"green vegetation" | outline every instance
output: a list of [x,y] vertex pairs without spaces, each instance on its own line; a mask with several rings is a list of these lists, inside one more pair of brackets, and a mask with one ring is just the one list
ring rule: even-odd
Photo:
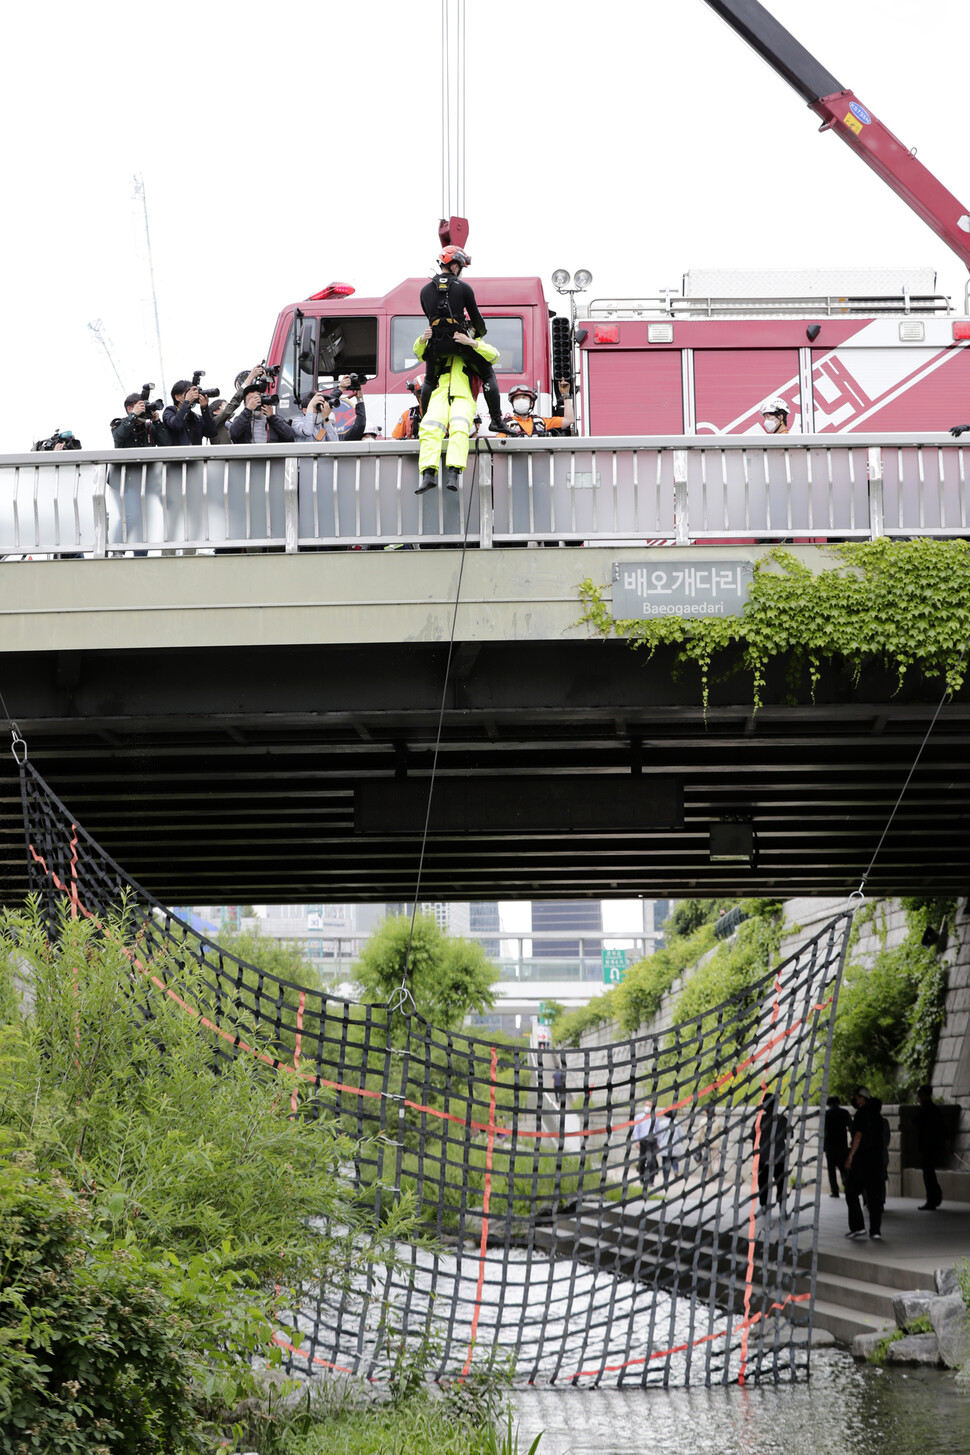
[[[903,899],[909,927],[903,943],[887,949],[882,928],[882,947],[869,965],[848,958],[836,1017],[830,1074],[830,1090],[845,1100],[856,1085],[865,1085],[885,1102],[913,1096],[918,1085],[931,1079],[938,1038],[945,1015],[946,968],[939,956],[939,945],[925,946],[921,943],[927,928],[951,927],[956,905],[952,899]],[[879,931],[881,912],[878,905],[866,915]]]
[[[583,1034],[596,1025],[615,1021],[625,1033],[632,1034],[657,1013],[664,997],[679,977],[694,967],[673,1010],[674,1022],[704,1015],[766,974],[779,945],[778,901],[752,899],[741,902],[750,918],[742,923],[732,938],[717,945],[714,926],[725,901],[684,901],[682,921],[691,931],[685,935],[677,934],[677,913],[671,916],[664,928],[670,938],[666,947],[632,965],[621,984],[595,997],[586,1007],[554,1017],[553,1036],[558,1044],[577,1045]],[[697,924],[705,903],[707,919]],[[703,964],[699,964],[716,946],[716,952]]]
[[[455,1225],[460,1189],[484,1187],[486,1136],[466,1149],[465,1120],[487,1120],[494,1051],[496,1124],[511,1104],[510,1061],[503,1043],[435,1045],[419,1099],[446,1108],[462,1126],[409,1109],[401,1158],[391,1143],[366,1142],[333,1099],[314,1093],[315,1117],[291,1115],[292,1084],[266,1067],[289,1033],[267,1039],[246,1012],[232,1011],[243,1051],[235,1057],[190,1008],[216,1013],[211,970],[179,967],[162,955],[144,966],[124,912],[102,925],[67,918],[51,942],[33,908],[0,918],[0,1455],[122,1455],[196,1455],[222,1448],[258,1448],[262,1455],[311,1455],[315,1451],[454,1451],[456,1455],[515,1455],[512,1427],[500,1442],[492,1431],[506,1393],[500,1372],[477,1368],[441,1400],[426,1390],[427,1361],[392,1379],[390,1407],[376,1407],[350,1385],[317,1387],[309,1404],[279,1374],[276,1309],[293,1307],[303,1284],[348,1287],[367,1261],[391,1261],[395,1239],[413,1239],[439,1205],[437,1156],[445,1157],[446,1207],[437,1227]],[[562,1198],[576,1190],[575,1162],[556,1174],[555,1157],[528,1149],[512,1163],[507,1145],[495,1143],[491,1215],[532,1212],[536,1200]],[[380,1085],[387,1072],[380,1011],[359,1006],[345,1031],[375,1016],[374,1066],[361,1043],[356,1047],[358,1084]],[[418,981],[459,1016],[455,987],[462,978],[480,1004],[482,966],[476,962],[441,982],[430,963]],[[235,936],[232,948],[294,979],[294,1006],[305,966],[277,947]],[[367,1171],[362,1199],[345,1174],[353,1161]],[[260,970],[242,976],[242,1002],[251,1001]],[[179,999],[165,992],[166,977],[177,982]],[[390,1194],[380,1177],[395,1173]]]
[[[853,957],[862,925],[874,924],[878,934],[883,909],[878,905],[865,905],[857,914],[835,1021],[829,1088],[844,1101],[860,1083],[889,1103],[914,1095],[916,1086],[931,1079],[939,1034],[945,1018],[947,971],[939,952],[952,928],[956,905],[954,899],[902,899],[908,922],[907,938],[894,949],[883,944],[875,959],[863,963]],[[740,924],[733,936],[715,947],[714,926],[724,901],[685,901],[665,925],[669,938],[666,948],[632,966],[621,984],[595,997],[587,1006],[572,1012],[558,1011],[553,1020],[553,1036],[558,1045],[578,1045],[584,1035],[600,1024],[615,1023],[624,1034],[633,1034],[655,1016],[663,999],[680,975],[686,979],[670,1015],[676,1025],[700,1016],[700,1045],[711,1044],[709,1054],[702,1051],[694,1071],[703,1080],[716,1070],[716,1008],[732,999],[742,1004],[746,989],[764,976],[776,961],[781,938],[780,903],[753,899],[740,902],[749,918]],[[922,943],[928,928],[938,934],[934,945]],[[745,1021],[741,1019],[738,1036],[743,1040]]]
[[652,653],[663,643],[676,647],[678,663],[699,667],[705,709],[713,670],[751,672],[754,709],[761,707],[770,665],[783,660],[791,693],[806,678],[813,693],[823,660],[846,664],[856,678],[867,663],[880,660],[897,673],[899,685],[914,667],[930,678],[942,679],[952,695],[963,685],[970,632],[970,541],[921,538],[906,541],[875,540],[827,547],[839,564],[815,575],[790,552],[777,548],[756,562],[749,599],[741,617],[691,619],[670,617],[614,621],[599,589],[588,578],[579,588],[585,620],[605,637],[616,635]]
[[[477,942],[445,936],[431,916],[417,914],[414,919],[413,934],[409,915],[387,917],[370,938],[354,968],[354,977],[362,989],[364,1002],[381,1005],[392,1002],[406,978],[417,1012],[438,1030],[458,1029],[469,1012],[483,1013],[494,1005],[493,983],[498,977],[498,970]],[[407,1032],[400,1016],[395,1023],[396,1039]]]

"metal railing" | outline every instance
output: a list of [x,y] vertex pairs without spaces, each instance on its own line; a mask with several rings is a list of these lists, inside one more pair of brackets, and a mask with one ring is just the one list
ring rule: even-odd
[[635,298],[605,298],[590,300],[584,315],[591,319],[647,319],[744,317],[767,318],[798,318],[894,315],[950,315],[953,311],[951,297],[939,294],[908,294],[855,296],[839,295],[809,295],[785,297],[758,297],[683,295],[672,292],[653,297]]
[[478,441],[457,494],[439,489],[416,497],[418,445],[412,442],[95,452],[0,456],[0,555],[113,555],[134,552],[228,551],[258,547],[292,552],[315,547],[459,545],[468,521],[468,541],[479,547],[549,541],[637,545],[874,538],[883,535],[970,535],[965,449],[948,435],[825,435],[789,436],[680,436]]

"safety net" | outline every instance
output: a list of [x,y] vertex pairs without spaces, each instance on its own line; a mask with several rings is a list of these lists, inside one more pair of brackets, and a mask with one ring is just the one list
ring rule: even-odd
[[462,1378],[481,1365],[509,1370],[517,1384],[674,1385],[797,1379],[808,1373],[820,1184],[819,1106],[824,1104],[831,1030],[852,913],[840,914],[788,958],[715,1009],[659,1032],[577,1050],[511,1045],[437,1029],[398,1008],[360,1004],[281,980],[221,949],[145,892],[80,826],[29,762],[21,770],[31,883],[53,934],[65,912],[106,921],[121,907],[138,969],[200,1021],[219,1056],[254,1056],[286,1085],[293,1113],[333,1119],[350,1140],[344,1174],[378,1223],[406,1192],[414,1200],[422,1236],[388,1256],[362,1256],[360,1271],[339,1286],[307,1288],[301,1306],[286,1312],[303,1339],[284,1341],[291,1367],[306,1374],[338,1370],[381,1381],[403,1347],[422,1345],[434,1379]]

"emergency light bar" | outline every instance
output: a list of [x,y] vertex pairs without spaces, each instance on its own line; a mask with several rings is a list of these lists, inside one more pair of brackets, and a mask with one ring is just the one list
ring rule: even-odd
[[344,283],[335,282],[328,285],[323,289],[309,296],[310,301],[317,301],[349,296],[355,293],[355,286]]

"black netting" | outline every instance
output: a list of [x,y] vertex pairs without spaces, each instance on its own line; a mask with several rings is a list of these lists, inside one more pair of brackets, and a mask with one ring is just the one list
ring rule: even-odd
[[[478,1364],[513,1364],[516,1381],[662,1385],[796,1377],[807,1373],[820,1185],[820,1128],[831,1028],[851,916],[842,913],[782,964],[713,1011],[662,1032],[589,1050],[530,1050],[434,1029],[419,1017],[354,1003],[286,982],[246,964],[202,937],[143,890],[80,828],[29,763],[22,773],[31,879],[53,932],[66,905],[101,920],[119,911],[138,966],[210,1029],[218,1056],[256,1054],[286,1080],[294,1113],[337,1119],[355,1146],[344,1172],[378,1219],[408,1190],[435,1247],[400,1246],[396,1267],[370,1261],[349,1288],[308,1290],[303,1308],[287,1311],[305,1337],[287,1356],[302,1371],[341,1369],[381,1380],[403,1344],[425,1341],[436,1377],[460,1377]],[[193,1004],[181,993],[191,980]]]

